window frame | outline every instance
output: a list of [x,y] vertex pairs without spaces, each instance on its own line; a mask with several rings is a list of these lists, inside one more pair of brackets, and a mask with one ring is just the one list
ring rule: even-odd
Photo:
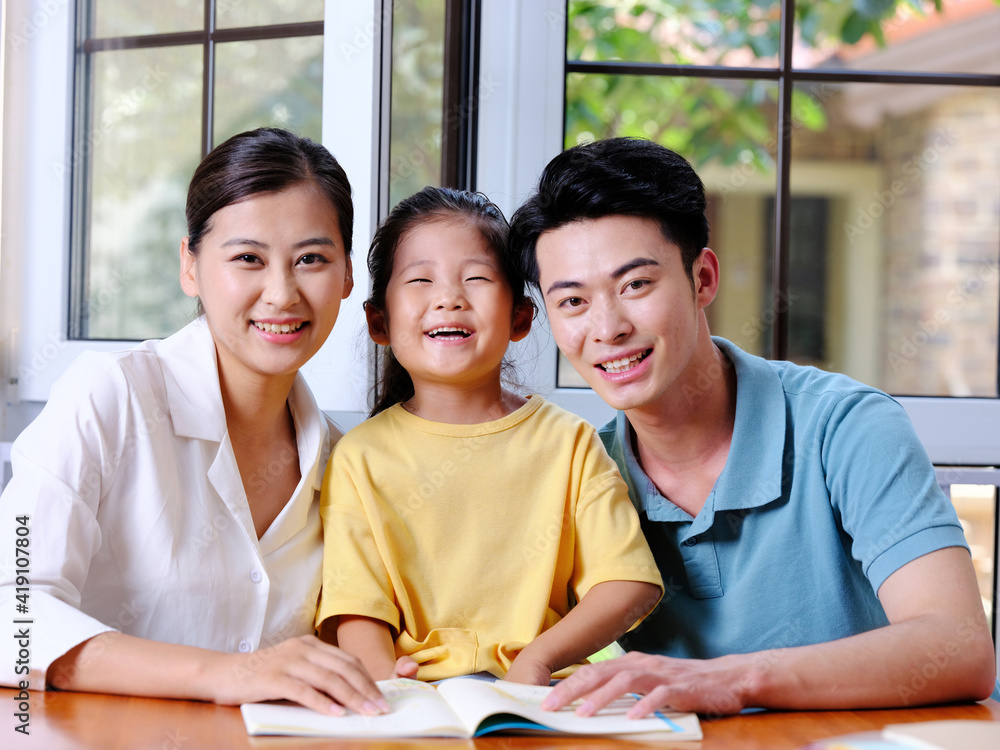
[[[117,351],[138,343],[119,340],[74,340],[68,337],[70,273],[71,203],[73,148],[76,3],[30,0],[25,3],[4,4],[11,42],[7,54],[11,75],[5,95],[4,178],[4,272],[0,279],[7,315],[0,325],[0,340],[7,341],[5,390],[7,403],[46,402],[53,383],[83,351]],[[350,426],[363,410],[369,385],[367,371],[355,354],[357,335],[365,320],[359,304],[350,304],[367,290],[368,278],[364,255],[377,219],[377,200],[380,170],[380,112],[388,60],[382,55],[391,26],[391,4],[386,0],[363,2],[325,0],[322,142],[336,155],[351,179],[355,200],[354,263],[355,292],[342,307],[337,326],[325,346],[302,370],[320,406]]]

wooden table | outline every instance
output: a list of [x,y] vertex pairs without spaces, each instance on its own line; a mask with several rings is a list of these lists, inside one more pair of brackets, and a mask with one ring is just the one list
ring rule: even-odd
[[479,748],[501,750],[552,748],[661,748],[668,746],[693,750],[793,750],[811,741],[856,732],[881,729],[885,724],[948,719],[1000,720],[1000,703],[990,700],[979,703],[914,709],[816,712],[768,712],[702,720],[704,740],[700,742],[659,743],[621,742],[606,740],[497,737],[472,740],[342,740],[246,736],[239,709],[203,703],[68,692],[30,693],[30,736],[15,732],[16,691],[0,688],[0,746],[6,749],[33,748],[44,750],[220,750],[225,749],[316,750],[323,748],[363,748],[367,750],[431,748]]

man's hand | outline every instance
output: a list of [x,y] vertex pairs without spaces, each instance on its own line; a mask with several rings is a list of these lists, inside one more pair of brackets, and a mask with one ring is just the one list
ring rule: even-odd
[[620,657],[584,666],[557,685],[541,705],[545,710],[557,710],[579,699],[584,700],[575,712],[580,716],[590,716],[624,694],[633,693],[645,694],[628,713],[628,718],[640,718],[662,708],[718,715],[736,713],[746,706],[746,697],[750,692],[754,671],[742,656],[734,656],[708,660],[681,659],[633,652]]

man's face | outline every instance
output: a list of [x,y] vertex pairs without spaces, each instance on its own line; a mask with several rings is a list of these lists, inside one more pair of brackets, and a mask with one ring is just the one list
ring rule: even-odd
[[680,249],[664,237],[657,223],[651,219],[626,216],[609,216],[594,220],[581,220],[541,234],[536,246],[540,286],[554,338],[561,351],[585,380],[609,405],[622,411],[661,405],[669,389],[683,379],[697,347],[703,307],[714,298],[718,277],[715,255],[706,248],[693,265],[694,285],[683,268]]

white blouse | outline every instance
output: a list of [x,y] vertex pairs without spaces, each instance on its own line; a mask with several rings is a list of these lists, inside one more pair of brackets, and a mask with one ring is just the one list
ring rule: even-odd
[[[12,446],[13,477],[0,499],[0,612],[8,624],[22,638],[0,637],[0,685],[16,685],[25,679],[33,689],[44,689],[48,665],[68,650],[99,633],[114,630],[145,638],[230,652],[248,652],[312,631],[321,581],[323,545],[319,513],[319,490],[331,444],[341,435],[323,416],[300,374],[288,398],[296,434],[301,480],[292,498],[258,541],[228,433],[220,390],[214,342],[203,317],[163,341],[146,341],[135,348],[112,354],[87,353],[79,358],[56,384],[42,412]],[[27,586],[19,588],[16,549],[28,563]],[[276,471],[294,456],[277,456],[259,472]],[[18,527],[26,517],[27,531]]]

